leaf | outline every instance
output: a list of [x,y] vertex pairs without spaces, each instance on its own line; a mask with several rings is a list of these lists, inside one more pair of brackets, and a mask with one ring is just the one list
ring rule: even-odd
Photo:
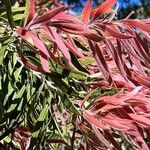
[[97,24],[98,28],[99,26],[101,30],[108,35],[119,39],[129,39],[135,37],[133,35],[129,35],[128,33],[128,35],[126,34],[120,33],[122,32],[118,30],[117,27],[112,26],[114,25],[100,24],[101,23]]
[[80,111],[78,109],[72,102],[66,94],[62,97],[61,102],[62,100],[63,104],[66,108],[67,109],[71,112],[77,115],[81,115]]
[[67,40],[64,40],[65,45],[68,47],[71,52],[80,58],[84,58],[85,57],[82,53],[82,52],[79,51],[77,46],[75,44],[72,38],[68,35],[67,36]]
[[43,108],[37,120],[37,121],[42,122],[45,120],[48,114],[49,106],[47,103]]
[[83,114],[84,119],[91,124],[95,125],[96,127],[101,128],[107,130],[110,128],[106,126],[101,122],[100,118],[99,120],[93,116],[90,112],[86,111],[84,111]]
[[44,124],[44,120],[46,119],[48,115],[49,106],[50,105],[46,104],[40,113],[40,114],[37,120],[33,130],[32,135],[33,138],[37,138],[39,134],[43,124]]
[[50,29],[50,31],[52,34],[55,40],[55,42],[62,53],[63,54],[66,61],[67,65],[72,65],[71,62],[71,58],[69,52],[69,50],[64,43],[62,37],[54,30]]
[[107,82],[108,81],[110,83],[112,83],[112,78],[111,78],[108,66],[105,60],[99,47],[97,43],[95,43],[93,44],[90,40],[89,43],[90,47],[94,54],[94,56],[95,58],[100,71],[101,71],[103,75]]
[[87,24],[90,18],[90,16],[92,5],[92,0],[87,0],[87,1],[82,11],[81,18],[81,19],[83,22],[83,23]]
[[20,90],[19,88],[19,90],[16,94],[15,93],[13,98],[16,99],[21,99],[26,89],[26,86],[24,84]]
[[145,86],[149,88],[150,88],[150,77],[142,76],[137,73],[132,71],[133,78],[140,84]]
[[92,127],[94,131],[95,134],[99,140],[100,141],[109,149],[112,149],[112,146],[111,145],[100,132],[96,126],[94,125],[92,125]]
[[43,15],[36,18],[33,22],[30,27],[33,28],[33,25],[37,26],[37,23],[39,27],[39,24],[42,24],[47,21],[51,21],[49,20],[51,19],[59,13],[63,11],[63,10],[67,8],[65,6],[61,6],[61,7],[56,8],[49,11]]
[[24,14],[17,14],[13,16],[14,21],[22,20],[24,18]]
[[150,119],[147,118],[141,115],[133,114],[129,113],[129,116],[135,121],[147,126],[150,127]]
[[20,56],[23,63],[27,69],[29,69],[39,72],[43,72],[44,73],[45,72],[41,66],[37,66],[31,62],[24,56],[22,51],[20,51]]
[[[16,31],[19,36],[20,36],[28,42],[29,42],[33,45],[31,46],[34,46],[39,49],[37,51],[40,55],[41,64],[43,68],[43,69],[45,72],[49,72],[48,57],[49,59],[50,55],[47,48],[46,47],[38,35],[30,31],[25,31],[21,28],[18,28]],[[27,60],[26,62],[24,55],[23,57],[23,52],[22,54],[22,60],[24,60],[24,63],[27,63]],[[29,64],[26,64],[26,66],[29,65],[28,68],[29,66],[36,69],[33,70],[37,69],[34,67],[33,66],[35,65],[32,65],[28,63]]]
[[31,20],[33,20],[35,13],[35,0],[26,0],[25,11],[24,13],[25,15],[26,20],[24,22],[24,26],[23,24],[24,28],[30,21],[31,23]]
[[15,78],[16,81],[18,81],[18,79],[23,68],[22,64],[18,69],[17,67],[17,69],[13,74]]
[[116,0],[106,0],[106,1],[102,3],[103,4],[99,6],[95,11],[91,17],[92,17],[91,21],[95,21],[98,17],[104,13],[116,3]]
[[6,41],[6,40],[10,40],[8,39],[12,37],[8,35],[6,36],[0,37],[0,42],[2,43]]
[[66,142],[66,141],[61,130],[55,117],[53,117],[53,120],[57,130],[59,133],[62,139]]
[[140,22],[140,20],[126,19],[128,20],[123,20],[123,23],[127,24],[127,25],[135,27],[147,32],[150,32],[150,27],[147,25],[143,23],[142,24],[142,19]]
[[0,47],[0,65],[2,65],[4,57],[5,52],[7,48],[7,46],[2,46],[4,47]]
[[79,80],[85,81],[86,79],[87,81],[87,77],[88,77],[86,73],[76,70],[72,70],[64,69],[62,71],[62,75],[66,76],[64,77],[73,78]]

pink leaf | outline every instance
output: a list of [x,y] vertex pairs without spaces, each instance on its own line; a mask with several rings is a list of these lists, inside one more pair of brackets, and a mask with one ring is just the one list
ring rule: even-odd
[[142,124],[147,126],[149,129],[150,125],[150,119],[147,118],[141,115],[133,114],[129,113],[129,116],[135,121]]
[[103,4],[99,6],[98,9],[96,9],[95,13],[90,17],[92,17],[92,21],[96,20],[98,17],[104,13],[116,3],[116,0],[106,0],[106,1],[102,3]]
[[64,56],[67,63],[67,65],[71,65],[72,67],[71,59],[68,48],[66,46],[63,41],[62,37],[54,30],[49,28],[49,30],[52,34],[55,40],[55,42],[60,50]]
[[102,123],[101,121],[92,116],[93,115],[88,112],[89,111],[84,111],[83,114],[84,119],[88,122],[98,127],[99,128],[106,129],[110,129],[108,127],[103,124]]
[[35,19],[31,25],[31,28],[33,28],[33,26],[37,26],[37,23],[39,27],[39,24],[43,24],[44,22],[48,21],[58,14],[58,13],[62,12],[65,8],[65,6],[61,6],[61,7],[56,8],[49,11],[43,15],[38,17],[38,18]]
[[87,1],[82,11],[81,18],[82,16],[81,20],[83,21],[83,23],[87,24],[89,20],[92,6],[92,0],[87,0]]
[[150,27],[147,25],[143,23],[142,22],[142,21],[130,19],[126,20],[123,20],[124,23],[130,26],[132,26],[140,29],[147,32],[150,32]]
[[28,16],[26,21],[24,25],[25,26],[34,18],[35,10],[35,0],[30,0],[29,3],[29,16]]
[[146,87],[150,88],[150,77],[148,77],[142,76],[137,73],[134,71],[132,71],[133,78],[139,83],[142,85],[146,86]]

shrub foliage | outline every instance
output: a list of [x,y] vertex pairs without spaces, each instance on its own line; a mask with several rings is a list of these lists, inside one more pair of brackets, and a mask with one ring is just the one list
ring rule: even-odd
[[28,149],[66,149],[70,150],[79,149],[88,150],[115,149],[119,150],[125,148],[149,150],[150,123],[150,97],[149,93],[150,83],[149,71],[150,65],[150,51],[149,47],[150,35],[150,19],[136,20],[130,19],[130,14],[122,20],[116,20],[117,8],[116,0],[105,0],[103,4],[96,8],[92,8],[92,0],[88,0],[80,16],[72,15],[68,13],[70,6],[65,6],[59,3],[55,0],[46,1],[34,0],[26,0],[25,7],[23,2],[18,0],[11,4],[9,0],[1,0],[0,29],[0,125],[1,129],[0,134],[0,145],[5,149],[19,149],[23,150]]

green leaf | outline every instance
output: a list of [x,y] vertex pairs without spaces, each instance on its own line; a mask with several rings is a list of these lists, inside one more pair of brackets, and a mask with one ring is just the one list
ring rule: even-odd
[[15,100],[14,103],[11,104],[7,111],[7,113],[9,113],[14,110],[17,106],[18,104],[18,100]]
[[7,46],[4,46],[0,48],[0,65],[2,65],[4,57],[5,52],[7,48]]
[[46,118],[48,114],[49,106],[47,103],[42,110],[37,120],[37,122],[34,128],[34,132],[33,130],[32,135],[33,138],[37,138],[40,131],[40,128],[42,128],[43,123]]
[[20,100],[22,96],[25,91],[26,87],[24,84],[23,86],[20,90],[19,88],[19,91],[15,94],[14,99],[19,99],[20,97]]
[[12,75],[13,71],[13,67],[11,62],[9,60],[8,66],[9,74]]
[[22,20],[24,18],[24,14],[17,14],[13,16],[14,21]]
[[4,37],[0,37],[0,43],[2,43],[10,38],[12,36],[2,36]]
[[19,76],[22,70],[23,66],[20,66],[13,74],[15,78],[16,81],[18,81]]
[[73,70],[63,69],[62,74],[63,75],[66,77],[71,78],[73,78],[79,80],[83,80],[83,81],[87,80],[87,74],[83,72],[77,70]]
[[49,105],[47,103],[42,110],[39,117],[38,117],[37,121],[43,122],[46,118],[48,114]]
[[84,59],[82,59],[79,61],[81,65],[85,66],[90,65],[90,64],[95,63],[95,59],[93,58],[88,58],[90,59],[86,58]]
[[53,120],[56,128],[62,139],[65,141],[65,139],[62,132],[61,131],[61,130],[59,126],[55,117],[53,117]]
[[6,143],[10,143],[12,141],[10,137],[8,136],[7,136],[2,140],[6,142]]
[[[23,11],[25,11],[25,7],[19,7],[13,6],[12,9],[12,13],[14,13],[14,14],[18,12],[19,13]],[[6,15],[6,12],[4,12],[0,14],[0,16],[2,16]]]
[[81,114],[79,110],[72,102],[68,97],[66,94],[62,97],[62,99],[61,100],[66,108],[67,109],[71,112],[78,115],[82,115]]

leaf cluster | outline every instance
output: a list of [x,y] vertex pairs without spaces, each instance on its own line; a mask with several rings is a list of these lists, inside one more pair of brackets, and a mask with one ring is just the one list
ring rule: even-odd
[[15,1],[12,5],[9,0],[2,1],[3,10],[0,16],[0,96],[0,125],[1,129],[0,134],[0,145],[5,149],[66,149],[70,150],[79,149],[93,150],[100,149],[119,149],[128,148],[149,150],[149,134],[150,122],[149,118],[150,106],[150,102],[149,90],[150,86],[149,75],[150,53],[149,49],[150,29],[150,19],[145,19],[141,20],[135,19],[130,19],[130,14],[127,18],[120,20],[116,20],[115,16],[117,7],[116,0],[107,0],[96,8],[92,9],[92,0],[88,0],[80,16],[72,15],[68,13],[70,6],[65,6],[59,3],[55,0],[49,2],[45,1],[27,0],[25,6],[19,1]]

